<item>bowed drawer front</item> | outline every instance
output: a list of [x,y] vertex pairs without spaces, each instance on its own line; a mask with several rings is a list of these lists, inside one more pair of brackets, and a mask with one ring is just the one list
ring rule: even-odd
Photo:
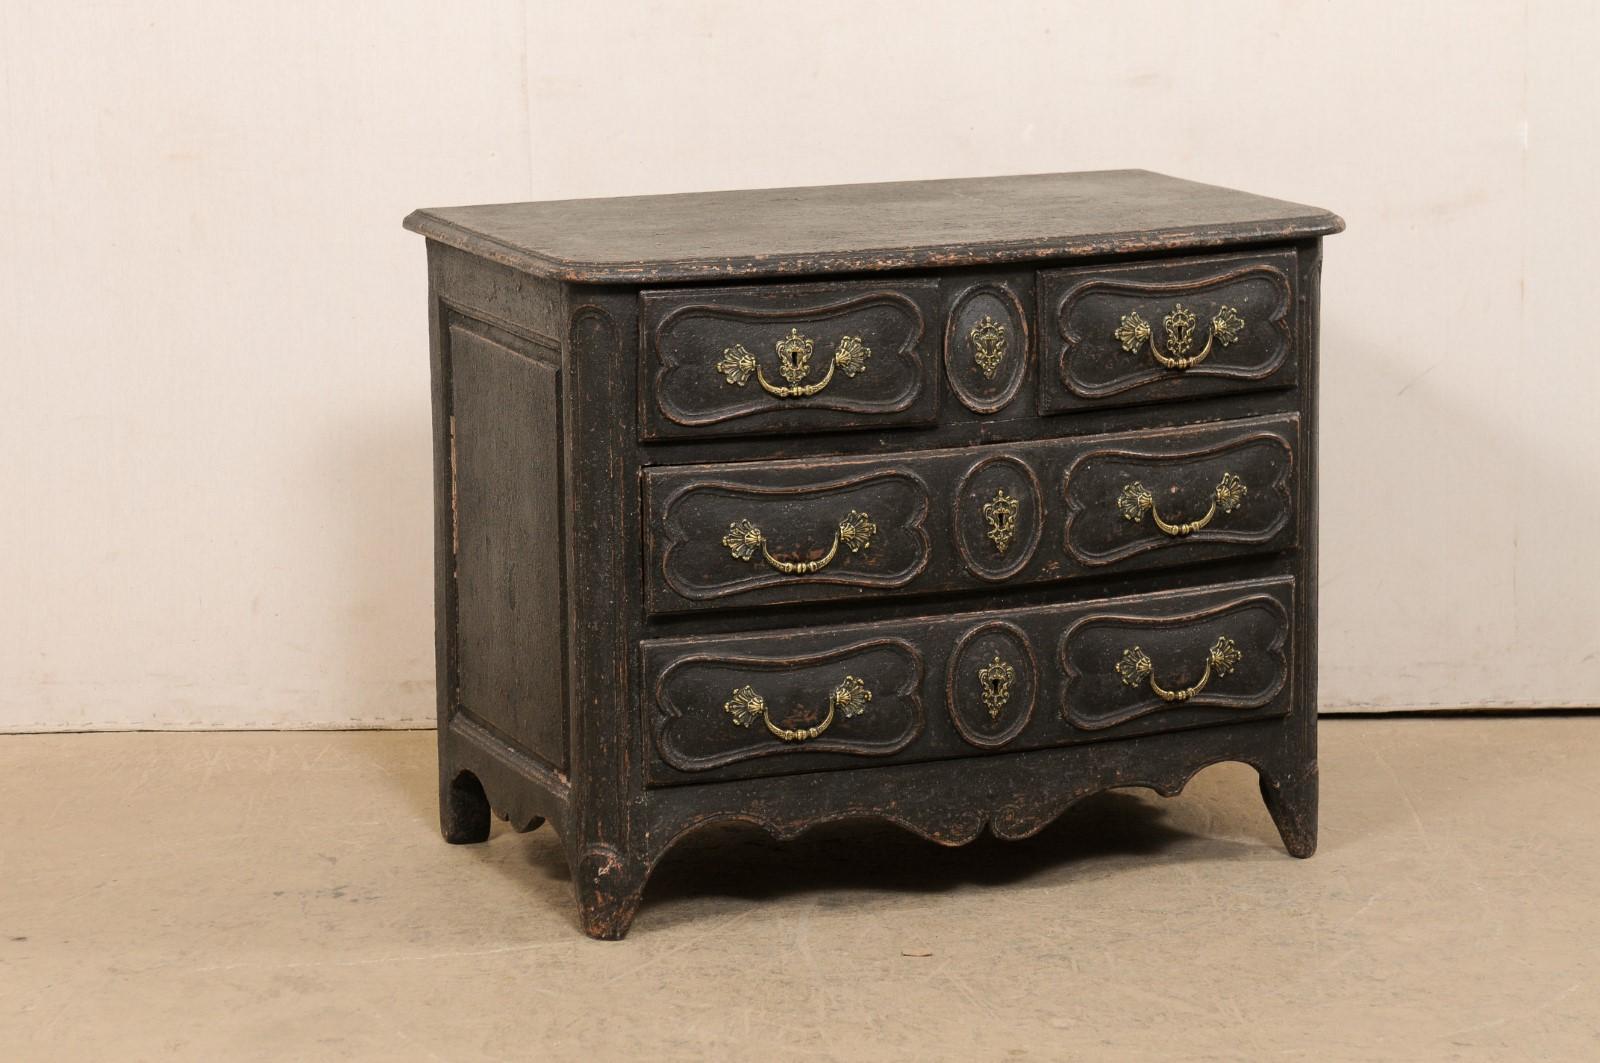
[[846,768],[868,762],[978,755],[986,751],[1034,749],[1269,717],[1286,711],[1294,583],[1283,579],[1108,599],[1077,604],[954,615],[931,621],[861,624],[767,635],[652,642],[644,647],[644,665],[654,695],[646,710],[657,762],[651,773],[655,784]]
[[762,462],[656,469],[646,472],[647,533],[645,582],[650,609],[657,613],[776,603],[798,603],[1052,582],[1120,569],[1145,568],[1284,549],[1294,544],[1294,458],[1300,419],[1293,414],[1203,427],[986,446],[877,459]]
[[1039,404],[1042,413],[1171,401],[1293,385],[1296,381],[1298,325],[1295,292],[1295,256],[1290,251],[1212,256],[1126,265],[1049,270],[1039,273],[1043,368]]
[[891,283],[804,284],[678,291],[645,291],[640,297],[642,365],[641,434],[649,440],[928,424],[936,417],[936,391],[933,379],[941,337],[936,280]]
[[1062,473],[1065,508],[1061,544],[1071,564],[1087,572],[1171,564],[1284,548],[1295,545],[1296,454],[1300,419],[1292,415],[1210,428],[1167,430],[1097,439],[1075,448]]

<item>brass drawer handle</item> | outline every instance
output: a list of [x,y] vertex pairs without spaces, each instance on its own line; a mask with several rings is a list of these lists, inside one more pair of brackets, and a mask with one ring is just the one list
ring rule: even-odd
[[716,367],[730,386],[743,387],[753,373],[762,389],[781,399],[804,398],[818,394],[830,385],[836,370],[841,370],[849,377],[855,377],[866,370],[871,351],[859,337],[845,336],[841,338],[822,379],[808,384],[801,383],[808,374],[814,341],[791,328],[789,335],[775,343],[779,361],[779,370],[787,385],[775,385],[767,379],[755,356],[738,342],[726,349]]
[[1205,514],[1197,520],[1183,523],[1171,523],[1164,519],[1156,508],[1153,494],[1140,481],[1133,481],[1124,486],[1117,500],[1117,505],[1124,518],[1131,522],[1139,522],[1146,512],[1150,512],[1158,529],[1171,537],[1183,537],[1207,527],[1220,509],[1223,513],[1232,513],[1241,503],[1247,492],[1247,485],[1232,472],[1225,472],[1212,494],[1211,505]]
[[1211,352],[1216,341],[1227,347],[1236,341],[1245,323],[1236,309],[1223,304],[1212,319],[1205,345],[1197,355],[1186,356],[1193,343],[1197,315],[1179,302],[1162,320],[1167,350],[1164,354],[1157,346],[1151,326],[1136,310],[1124,315],[1114,334],[1126,352],[1135,354],[1142,344],[1148,343],[1150,353],[1159,364],[1169,369],[1185,370],[1205,360]]
[[1180,690],[1167,690],[1160,685],[1155,676],[1152,659],[1138,646],[1125,649],[1116,669],[1125,685],[1135,688],[1147,680],[1151,690],[1165,702],[1184,702],[1200,693],[1207,685],[1214,675],[1225,676],[1231,673],[1242,658],[1242,653],[1230,638],[1221,635],[1209,650],[1203,674],[1197,682]]
[[837,710],[847,718],[858,716],[864,712],[873,695],[862,680],[852,675],[848,675],[829,695],[827,714],[821,723],[810,728],[788,729],[780,727],[773,722],[764,698],[747,685],[734,691],[724,708],[736,726],[748,727],[759,717],[774,736],[785,742],[799,742],[817,738],[833,724]]
[[750,561],[757,553],[774,569],[786,575],[808,575],[821,571],[833,561],[842,541],[853,554],[868,549],[878,529],[865,512],[852,510],[839,523],[830,547],[824,556],[815,560],[801,562],[787,561],[776,558],[768,551],[765,536],[761,529],[748,519],[741,519],[732,523],[722,541],[734,558],[743,561]]

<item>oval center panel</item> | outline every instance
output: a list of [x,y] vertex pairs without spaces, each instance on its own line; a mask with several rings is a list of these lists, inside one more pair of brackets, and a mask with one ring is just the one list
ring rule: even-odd
[[971,467],[958,488],[954,516],[954,535],[965,565],[974,575],[993,582],[1017,576],[1033,557],[1041,537],[1043,518],[1039,481],[1029,466],[1016,457],[1002,456],[989,458]]
[[1035,660],[1023,632],[1006,622],[993,622],[970,630],[961,640],[949,660],[946,688],[947,708],[958,731],[967,742],[982,749],[993,749],[1010,742],[1022,732],[1032,715],[1036,698],[1037,678]]
[[945,341],[946,378],[964,406],[976,413],[992,415],[1014,401],[1024,380],[1028,359],[1027,321],[1020,302],[1010,290],[992,283],[969,287],[953,304],[948,320]]

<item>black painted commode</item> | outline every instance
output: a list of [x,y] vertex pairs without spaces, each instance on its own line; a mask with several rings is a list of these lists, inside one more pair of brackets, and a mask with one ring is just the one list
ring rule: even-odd
[[492,809],[523,831],[552,820],[569,856],[585,931],[607,939],[627,933],[651,866],[687,831],[722,818],[755,821],[782,838],[840,817],[881,817],[945,844],[1033,834],[1086,794],[1136,784],[1175,794],[1198,769],[1225,759],[1250,763],[1290,853],[1310,856],[1316,839],[1316,377],[1320,240],[1344,225],[1325,211],[1137,170],[418,210],[405,224],[428,238],[434,395],[440,787],[443,830],[449,842],[484,841]]

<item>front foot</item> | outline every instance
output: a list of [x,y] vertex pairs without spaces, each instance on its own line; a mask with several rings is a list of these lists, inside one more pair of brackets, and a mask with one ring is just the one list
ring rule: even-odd
[[583,929],[590,937],[602,940],[620,940],[627,934],[640,902],[647,872],[643,863],[629,858],[608,845],[594,845],[584,850],[574,868],[574,883]]
[[450,783],[441,783],[440,800],[440,818],[443,837],[449,844],[471,844],[486,841],[490,833],[490,805],[481,784],[470,771],[460,771]]
[[1263,799],[1288,852],[1298,858],[1308,858],[1316,851],[1318,823],[1318,769],[1315,762],[1289,771],[1260,771],[1260,787]]

